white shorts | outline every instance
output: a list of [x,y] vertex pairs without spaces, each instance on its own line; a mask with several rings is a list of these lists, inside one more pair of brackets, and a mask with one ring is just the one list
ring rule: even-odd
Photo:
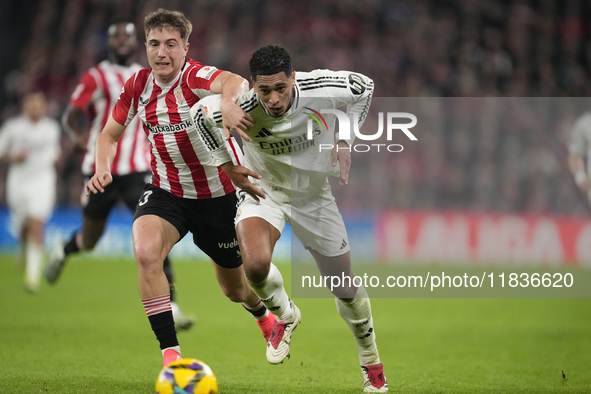
[[49,182],[32,183],[30,182],[17,184],[11,181],[7,186],[7,201],[13,220],[18,226],[19,230],[24,225],[25,221],[32,218],[45,222],[50,218],[54,207],[56,191],[55,190],[55,181],[51,179]]
[[331,191],[328,181],[321,194],[293,203],[279,203],[274,200],[269,193],[265,192],[267,199],[261,199],[259,204],[249,195],[241,190],[237,190],[239,201],[235,221],[236,226],[241,220],[251,217],[260,217],[275,227],[282,233],[285,227],[286,222],[290,223],[293,232],[301,242],[305,249],[312,249],[327,257],[335,257],[347,253],[350,249],[346,228]]

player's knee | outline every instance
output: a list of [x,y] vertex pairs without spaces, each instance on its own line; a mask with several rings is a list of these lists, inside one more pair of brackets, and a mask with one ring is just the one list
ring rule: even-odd
[[154,248],[147,244],[134,244],[134,252],[137,265],[139,269],[148,270],[158,270],[162,271],[162,259],[160,259],[160,253],[154,250]]
[[250,258],[248,262],[244,262],[244,267],[247,278],[251,281],[255,283],[259,283],[266,279],[268,275],[270,267],[271,261],[270,256],[258,255],[254,258]]

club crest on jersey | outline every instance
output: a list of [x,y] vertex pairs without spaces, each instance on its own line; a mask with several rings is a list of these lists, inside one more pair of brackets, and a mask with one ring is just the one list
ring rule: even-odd
[[181,104],[183,100],[183,98],[182,87],[178,86],[180,87],[175,88],[173,93],[177,104]]

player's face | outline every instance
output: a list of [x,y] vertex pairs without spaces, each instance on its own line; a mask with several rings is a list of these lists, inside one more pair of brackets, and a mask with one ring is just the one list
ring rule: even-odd
[[45,98],[42,94],[38,93],[34,93],[26,96],[23,102],[22,109],[23,107],[23,112],[31,121],[36,122],[40,120],[45,114],[46,110],[46,102]]
[[157,27],[149,32],[146,43],[147,53],[149,63],[155,74],[157,81],[161,83],[169,83],[177,76],[184,64],[189,46],[189,44],[183,42],[178,31],[171,28],[163,27]]
[[133,55],[137,45],[136,33],[134,25],[131,23],[118,23],[111,26],[108,31],[108,48],[111,61],[121,65],[126,65]]
[[256,76],[256,80],[251,78],[255,90],[260,97],[261,101],[268,111],[271,116],[276,117],[282,116],[290,108],[295,78],[295,72],[288,76],[283,72],[272,75],[260,75]]

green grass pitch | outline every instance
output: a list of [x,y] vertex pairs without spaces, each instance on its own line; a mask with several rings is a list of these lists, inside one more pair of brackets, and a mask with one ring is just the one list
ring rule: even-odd
[[[591,393],[591,299],[373,299],[372,305],[379,349],[392,393]],[[137,293],[135,263],[130,260],[100,261],[89,257],[72,259],[55,287],[44,284],[39,295],[26,294],[22,284],[22,273],[15,269],[12,255],[2,255],[0,259],[0,393],[152,393],[161,362],[158,345],[146,319]],[[283,365],[273,366],[266,363],[264,341],[254,321],[241,307],[226,300],[217,286],[210,263],[174,261],[178,300],[184,311],[198,316],[197,324],[191,330],[178,333],[184,356],[198,358],[209,364],[217,376],[221,393],[360,393],[362,383],[354,340],[330,299],[296,299],[304,320],[293,335],[291,357]],[[289,265],[278,265],[289,284]],[[563,370],[568,380],[562,380]]]

